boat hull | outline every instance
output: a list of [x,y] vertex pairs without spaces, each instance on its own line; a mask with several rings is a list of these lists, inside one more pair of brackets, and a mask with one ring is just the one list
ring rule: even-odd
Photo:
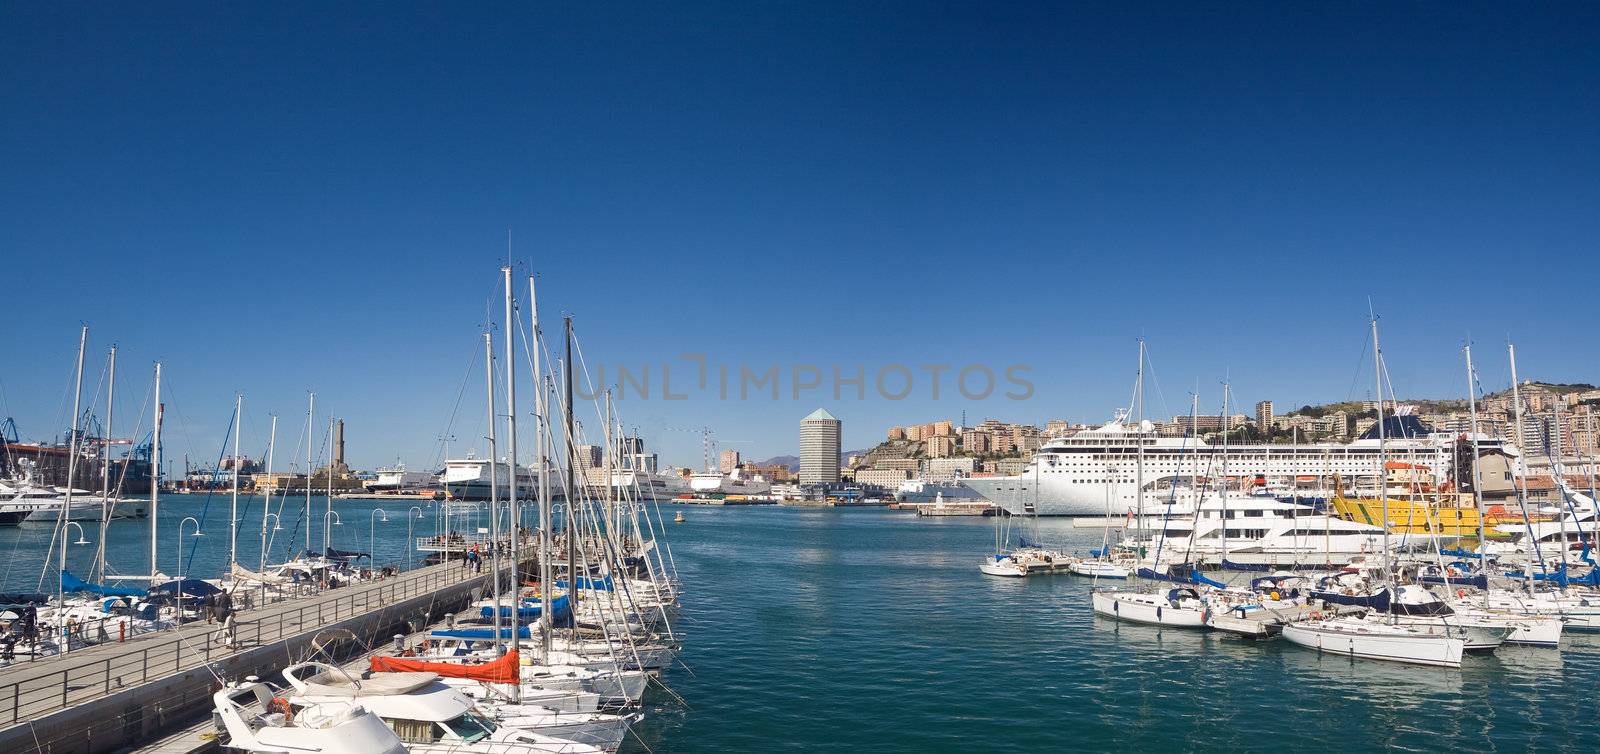
[[1403,633],[1386,631],[1363,633],[1357,628],[1345,629],[1331,629],[1324,622],[1292,623],[1283,628],[1282,637],[1289,642],[1327,654],[1400,663],[1459,668],[1466,643],[1461,639],[1418,631],[1414,633]]
[[1176,607],[1164,600],[1157,599],[1149,602],[1135,598],[1147,595],[1127,594],[1111,591],[1097,591],[1092,596],[1092,606],[1096,614],[1123,621],[1152,625],[1191,628],[1201,628],[1205,626],[1205,613],[1203,609]]

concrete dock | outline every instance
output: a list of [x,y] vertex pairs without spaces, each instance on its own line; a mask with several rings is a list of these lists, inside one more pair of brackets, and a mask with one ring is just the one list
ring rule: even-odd
[[15,664],[0,670],[0,749],[10,754],[97,754],[136,747],[167,732],[191,725],[210,716],[211,696],[223,679],[236,680],[252,675],[269,678],[286,665],[306,656],[313,636],[329,629],[348,629],[367,646],[347,648],[352,652],[382,645],[396,633],[407,634],[462,608],[490,589],[490,574],[473,574],[459,560],[239,612],[234,650],[219,643],[219,625],[198,622],[119,643],[103,644],[57,656]]

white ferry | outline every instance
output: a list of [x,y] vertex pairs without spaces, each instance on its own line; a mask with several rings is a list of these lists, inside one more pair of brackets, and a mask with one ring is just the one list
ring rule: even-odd
[[[1148,421],[1129,427],[1119,419],[1065,438],[1052,439],[1040,448],[1020,474],[1013,476],[969,477],[962,482],[1010,514],[1047,516],[1122,515],[1140,507],[1137,479],[1142,468],[1145,507],[1166,502],[1167,490],[1195,478],[1212,479],[1225,474],[1236,489],[1249,483],[1287,490],[1306,483],[1331,484],[1336,474],[1348,485],[1375,487],[1381,477],[1379,440],[1365,437],[1348,444],[1211,445],[1198,438],[1158,436]],[[1383,451],[1387,460],[1424,466],[1443,479],[1451,472],[1457,436],[1425,431],[1385,440]],[[1479,437],[1480,449],[1490,450],[1504,447],[1500,439]]]
[[[450,498],[457,500],[476,501],[489,499],[491,490],[491,460],[468,457],[464,459],[447,460],[444,471],[438,476],[438,481]],[[537,474],[529,467],[518,465],[516,475],[519,497],[533,494],[538,482]],[[495,476],[494,484],[502,497],[506,496],[510,479],[507,462],[502,461],[492,464]],[[553,490],[559,489],[559,484],[552,484]]]

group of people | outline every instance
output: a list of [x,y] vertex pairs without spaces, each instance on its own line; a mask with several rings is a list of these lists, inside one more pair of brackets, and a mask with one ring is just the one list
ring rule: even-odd
[[221,629],[208,640],[218,641],[228,648],[237,647],[236,626],[236,615],[233,605],[233,599],[229,592],[223,591],[205,597],[202,607],[208,624],[215,622],[220,625]]

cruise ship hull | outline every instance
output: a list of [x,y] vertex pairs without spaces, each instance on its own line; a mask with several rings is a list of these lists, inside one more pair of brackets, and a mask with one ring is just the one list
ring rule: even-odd
[[[1370,484],[1383,476],[1383,458],[1444,472],[1452,467],[1454,448],[1443,438],[1392,440],[1382,454],[1376,441],[1359,441],[1349,444],[1233,446],[1225,449],[1193,441],[1125,430],[1119,425],[1110,425],[1052,441],[1040,449],[1021,474],[1013,476],[981,476],[962,479],[964,484],[1010,514],[1049,516],[1121,516],[1143,506],[1146,512],[1170,499],[1172,486],[1183,486],[1198,478],[1202,487],[1225,475],[1234,491],[1259,483],[1293,489],[1298,484],[1325,484],[1336,478]],[[1139,493],[1141,479],[1144,484],[1142,506]]]

